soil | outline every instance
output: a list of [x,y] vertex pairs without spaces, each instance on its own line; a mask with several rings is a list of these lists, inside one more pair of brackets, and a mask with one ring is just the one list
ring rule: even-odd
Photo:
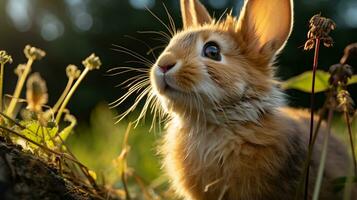
[[97,199],[99,198],[87,193],[78,186],[61,177],[58,171],[30,153],[22,151],[21,146],[10,144],[5,142],[4,138],[0,137],[0,200],[35,200],[39,199],[44,200],[82,200]]

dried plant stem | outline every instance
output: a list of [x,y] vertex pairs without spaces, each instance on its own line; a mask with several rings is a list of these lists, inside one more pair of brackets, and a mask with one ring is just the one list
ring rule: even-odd
[[[325,106],[322,109],[320,115],[319,113],[319,118],[315,128],[313,136],[312,143],[311,147],[313,147],[316,141],[318,134],[320,128],[323,120],[324,115],[325,116],[327,109]],[[310,152],[312,155],[313,148],[311,148],[311,152]]]
[[72,85],[75,79],[70,77],[68,80],[67,84],[59,99],[58,99],[56,103],[53,107],[52,109],[53,113],[56,113],[66,96],[71,88]]
[[[133,174],[133,178],[134,176],[135,180],[139,186],[143,194],[145,200],[159,200],[162,198],[154,198],[152,194],[150,194],[150,192],[145,185],[145,184],[143,180],[138,174],[134,173]],[[154,192],[152,189],[151,192]],[[155,195],[157,195],[156,192]]]
[[[314,62],[312,70],[312,85],[311,92],[310,111],[310,127],[309,144],[309,148],[308,146],[309,151],[312,151],[312,142],[314,127],[314,119],[315,99],[315,80],[317,67],[319,56],[320,43],[320,39],[318,38],[317,37],[316,41],[314,58]],[[309,191],[309,184],[310,164],[310,158],[308,158],[307,162],[307,166],[305,178],[305,186],[304,199],[307,200],[308,195]]]
[[58,124],[60,120],[64,110],[66,107],[70,99],[81,82],[89,71],[90,70],[89,68],[85,68],[85,69],[81,74],[69,92],[60,107],[58,112],[56,116],[56,123]]
[[29,58],[24,71],[22,75],[20,76],[15,89],[13,96],[7,109],[5,113],[9,116],[12,117],[13,117],[13,113],[19,98],[23,87],[25,83],[26,79],[29,74],[31,70],[31,67],[34,61],[32,58]]
[[4,65],[6,64],[2,63],[1,64],[0,68],[1,67],[0,71],[1,69],[0,74],[0,110],[2,113],[3,105],[3,86],[4,70]]
[[122,160],[123,164],[121,175],[121,177],[125,193],[126,200],[131,200],[131,198],[127,185],[127,180],[126,173],[127,163],[126,159],[129,147],[128,144],[129,135],[132,125],[132,124],[130,121],[125,132],[122,149],[123,156]]
[[356,157],[354,148],[354,144],[352,134],[352,130],[350,120],[349,114],[346,112],[344,112],[345,116],[348,129],[349,136],[351,148],[352,158],[353,158],[354,172],[355,177],[357,174],[357,168]]
[[78,166],[86,168],[86,166],[85,166],[81,163],[69,156],[65,154],[61,153],[59,153],[43,145],[28,138],[24,136],[17,132],[5,127],[0,125],[0,129],[1,129],[8,132],[9,133],[21,138],[41,148],[46,151],[69,160],[77,164]]
[[317,174],[317,178],[315,184],[315,186],[313,194],[313,200],[318,200],[319,198],[320,189],[322,184],[323,174],[325,166],[328,149],[328,144],[331,131],[331,126],[333,114],[333,109],[329,109],[327,123],[327,133],[324,138],[322,149],[322,154],[320,159],[320,163]]

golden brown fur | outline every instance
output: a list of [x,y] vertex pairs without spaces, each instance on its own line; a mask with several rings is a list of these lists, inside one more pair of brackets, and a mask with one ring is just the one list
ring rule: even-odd
[[[241,15],[238,19],[229,14],[225,20],[213,21],[202,4],[195,0],[181,0],[184,29],[175,35],[150,71],[151,86],[155,95],[171,119],[167,124],[167,133],[161,149],[164,159],[164,165],[172,181],[172,185],[180,196],[188,200],[266,200],[293,199],[302,170],[306,154],[308,127],[308,117],[305,112],[284,108],[284,98],[275,83],[273,63],[276,55],[283,47],[290,34],[292,27],[292,0],[247,0]],[[340,194],[334,194],[331,189],[330,181],[345,174],[348,159],[343,145],[333,137],[330,142],[330,151],[324,175],[324,182],[320,197],[324,199],[340,199]],[[321,137],[319,137],[314,149],[309,196],[311,196],[321,150]],[[216,42],[220,49],[221,60],[210,59],[202,55],[203,46],[211,41]],[[320,136],[326,134],[326,129],[323,125]]]

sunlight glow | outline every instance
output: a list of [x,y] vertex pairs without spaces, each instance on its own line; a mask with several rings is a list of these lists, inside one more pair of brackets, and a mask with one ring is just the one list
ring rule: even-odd
[[91,14],[89,13],[87,4],[88,2],[89,1],[81,0],[65,0],[66,3],[68,7],[72,22],[79,31],[87,31],[91,29],[93,25],[93,18]]
[[134,7],[135,9],[139,9],[152,8],[155,4],[155,0],[129,0],[129,1],[133,8]]
[[52,41],[58,38],[63,35],[64,31],[64,26],[62,22],[54,15],[50,13],[46,13],[40,18],[41,34],[42,38],[48,41]]
[[349,6],[346,9],[344,13],[344,19],[346,23],[347,26],[356,28],[357,26],[357,2],[352,3],[352,1]]
[[32,1],[30,0],[8,0],[6,6],[6,12],[15,28],[19,31],[23,32],[27,31],[31,28],[32,22],[30,16],[31,18],[31,13],[32,9],[31,5]]

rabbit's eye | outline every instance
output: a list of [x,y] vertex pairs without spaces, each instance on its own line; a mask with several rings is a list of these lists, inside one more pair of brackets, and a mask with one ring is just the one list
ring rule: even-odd
[[204,56],[211,59],[216,61],[220,61],[221,59],[220,49],[217,43],[213,42],[209,42],[205,44],[203,48],[203,56]]

